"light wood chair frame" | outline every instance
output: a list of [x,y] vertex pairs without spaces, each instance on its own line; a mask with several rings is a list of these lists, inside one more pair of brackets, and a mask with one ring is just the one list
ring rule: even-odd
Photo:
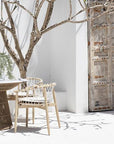
[[[46,111],[46,115],[47,125],[48,135],[50,135],[50,131],[49,118],[48,108],[49,106],[53,106],[55,107],[56,115],[58,123],[59,129],[60,127],[60,122],[58,110],[57,105],[55,92],[54,88],[56,84],[54,83],[50,83],[52,84],[47,84],[35,85],[34,87],[30,88],[28,87],[26,88],[27,96],[29,95],[29,90],[32,89],[33,91],[38,88],[42,88],[43,98],[44,96],[44,102],[42,103],[34,104],[24,103],[26,104],[19,103],[19,99],[18,94],[19,91],[14,91],[16,92],[16,96],[15,109],[15,123],[14,130],[16,133],[17,129],[17,125],[18,109],[21,108],[26,108],[26,127],[28,127],[28,108],[38,108],[42,109]],[[52,89],[53,102],[48,102],[47,97],[47,93],[46,89],[48,88],[51,87]]]

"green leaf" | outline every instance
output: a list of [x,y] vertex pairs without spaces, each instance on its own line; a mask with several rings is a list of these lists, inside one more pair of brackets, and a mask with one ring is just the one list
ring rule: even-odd
[[5,53],[0,53],[0,78],[4,72],[6,72],[6,76],[10,79],[14,78],[13,73],[12,75],[13,68],[13,64],[11,59],[10,56]]

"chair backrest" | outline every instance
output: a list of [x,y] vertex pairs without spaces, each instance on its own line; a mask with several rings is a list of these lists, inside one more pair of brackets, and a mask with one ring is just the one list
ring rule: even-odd
[[28,82],[27,80],[27,86],[30,86],[43,84],[43,80],[39,78],[31,77],[27,77]]
[[[32,87],[36,85],[40,85],[43,84],[43,80],[39,78],[31,77],[27,77],[26,80],[27,78],[26,87]],[[22,89],[22,85],[20,83],[18,86],[18,90],[21,91]]]
[[36,87],[35,92],[36,95],[34,96],[39,97],[43,97],[43,89],[44,87],[46,91],[46,95],[49,102],[50,100],[50,103],[53,99],[53,90],[56,85],[56,83],[49,83],[51,84],[47,84],[37,85],[37,89]]

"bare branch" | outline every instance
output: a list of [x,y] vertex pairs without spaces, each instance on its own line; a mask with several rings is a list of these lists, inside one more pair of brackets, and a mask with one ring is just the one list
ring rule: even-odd
[[[17,7],[16,7],[11,11],[11,15],[12,15],[14,11],[15,11]],[[3,22],[3,24],[7,24],[5,23],[10,19],[8,18]]]
[[[78,1],[79,6],[80,4],[81,10],[77,12],[73,15],[73,6],[72,1],[74,0],[69,0],[69,13],[68,17],[64,20],[52,25],[48,27],[49,22],[51,18],[53,10],[55,0],[35,0],[35,6],[34,13],[31,12],[25,7],[15,0],[9,1],[11,0],[3,0],[6,10],[8,17],[3,23],[1,20],[2,24],[0,26],[0,31],[2,35],[3,39],[3,40],[8,51],[18,66],[18,68],[19,68],[22,78],[24,74],[24,78],[30,60],[35,46],[38,42],[43,34],[57,27],[66,23],[82,23],[90,20],[94,20],[103,16],[103,15],[108,13],[109,14],[114,12],[114,10],[111,8],[114,7],[114,6],[111,2],[111,0],[110,0],[103,4],[97,4],[92,6],[88,6],[85,1],[83,4],[83,1],[79,0]],[[33,25],[31,34],[30,38],[30,42],[27,53],[26,52],[25,59],[23,57],[19,44],[16,33],[16,28],[13,19],[12,14],[14,11],[14,10],[10,12],[10,7],[9,9],[8,4],[10,4],[18,7],[21,8],[32,16],[33,20]],[[45,17],[40,31],[38,28],[38,17],[41,10],[45,2],[47,2],[47,7]],[[106,9],[106,11],[104,11],[98,14],[98,15],[91,18],[88,18],[88,11],[91,9],[101,9],[105,7]],[[16,50],[18,54],[16,55],[15,51],[13,51],[13,50],[9,44],[9,42],[6,34],[6,30],[10,32],[12,35],[15,45],[15,50]],[[86,17],[80,20],[75,20],[74,18],[85,12],[86,13]],[[8,20],[9,20],[11,27],[11,28],[5,25],[7,21]]]
[[82,23],[88,21],[88,19],[83,19],[85,20],[73,21],[68,21],[71,23]]
[[88,20],[88,8],[86,2],[87,1],[84,1],[84,5],[86,9],[86,11],[85,9],[87,18]]
[[[36,44],[39,40],[41,36],[41,32],[39,32],[37,24],[37,18],[39,14],[41,7],[42,9],[43,4],[45,1],[46,0],[42,0],[39,5],[39,0],[36,1],[35,10],[34,16],[35,18],[34,19],[32,32],[31,35],[29,48],[27,53],[25,57],[25,62],[26,66],[28,66],[29,61],[31,57],[33,49]],[[52,1],[49,1],[47,13],[45,14],[47,14],[43,25],[44,26],[46,27],[50,19],[50,16],[52,12],[49,11],[52,11],[52,6],[55,0],[50,0]],[[42,28],[44,28],[43,26]]]
[[[34,15],[33,26],[32,33],[34,32],[34,36],[33,34],[30,35],[33,37],[40,37],[40,32],[38,28],[37,21],[38,16],[41,8],[42,7],[45,0],[42,0],[39,5],[39,0],[36,0],[35,9]],[[33,39],[32,37],[31,39]]]
[[50,2],[50,0],[45,0],[48,2]]
[[6,48],[8,52],[12,57],[17,65],[18,67],[19,65],[20,60],[19,59],[9,44],[8,39],[6,35],[4,30],[2,30],[4,29],[0,30],[4,43]]
[[84,8],[84,7],[80,0],[77,1],[79,2],[81,7],[82,7],[83,10]]
[[46,14],[43,25],[41,29],[41,31],[45,29],[47,26],[50,20],[52,13],[54,5],[54,1],[51,1],[48,5],[47,11]]
[[0,26],[0,30],[3,30],[4,28],[8,30],[8,31],[12,33],[12,29],[7,26],[5,26],[5,25],[1,23]]
[[[74,15],[75,16],[70,17],[70,20],[69,18],[60,22],[49,27],[48,28],[41,31],[41,34],[43,34],[59,26],[68,22],[72,23],[76,23],[76,22],[72,21],[71,20],[75,17],[81,13],[85,11],[85,9],[81,10]],[[88,20],[83,20],[85,21],[77,21],[78,24],[79,23],[84,22]]]
[[39,2],[39,0],[37,0],[35,7],[35,12],[34,17],[37,18],[39,14],[41,7],[42,9],[43,4],[45,1],[46,0],[42,0],[39,5],[39,7],[37,2]]
[[54,2],[56,0],[45,0],[48,2]]
[[68,18],[67,20],[64,20],[58,23],[53,25],[42,31],[41,30],[41,34],[43,34],[59,26],[68,22],[69,22]]
[[22,5],[17,1],[12,1],[14,2],[8,1],[4,0],[6,1],[2,1],[5,2],[12,4],[16,4],[17,5],[27,12],[33,17],[34,17],[32,13]]
[[3,1],[1,0],[1,20],[3,20]]
[[71,17],[71,19],[75,18],[75,17],[83,12],[85,12],[86,9],[82,9],[84,10],[81,10]]
[[71,0],[69,0],[70,11],[69,16],[69,20],[71,18],[72,12],[72,4]]
[[30,38],[30,42],[28,50],[25,57],[25,63],[26,67],[27,67],[32,54],[33,50],[34,47],[40,38],[41,36],[41,34],[38,28],[37,21],[38,16],[40,11],[42,7],[44,2],[46,1],[44,0],[42,0],[39,5],[39,0],[36,0],[35,9],[34,15],[33,26]]
[[38,38],[34,40],[34,38],[35,37],[31,36],[31,38],[30,42],[31,40],[28,51],[26,54],[25,58],[25,62],[24,62],[26,67],[27,67],[31,58],[34,47],[36,45],[40,38]]
[[4,2],[4,3],[6,10],[10,23],[12,30],[13,37],[15,42],[15,47],[18,53],[21,60],[24,61],[24,58],[22,54],[21,49],[20,49],[18,40],[16,34],[15,26],[12,18],[11,13],[7,4],[7,2]]
[[6,10],[10,23],[11,27],[15,33],[15,28],[14,23],[12,18],[11,13],[7,4],[7,2],[4,2],[4,3]]

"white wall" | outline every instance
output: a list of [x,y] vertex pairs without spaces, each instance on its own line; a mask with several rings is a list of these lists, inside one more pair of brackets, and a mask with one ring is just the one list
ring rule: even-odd
[[[85,21],[84,23],[78,24],[76,24],[76,113],[84,112],[88,112],[88,51],[87,40],[88,42],[87,37],[87,24]],[[86,18],[85,14],[84,13],[81,15],[78,16],[80,17],[76,17],[76,21],[81,20]],[[76,10],[79,11],[80,9],[80,7],[78,3],[77,4]]]
[[[66,92],[65,99],[63,96],[65,95],[61,95],[61,100],[59,101],[63,106],[65,102],[66,104],[66,110],[70,111],[75,112],[75,73],[76,73],[75,69],[76,65],[75,52],[75,38],[76,34],[75,29],[75,25],[67,24],[65,24],[61,26],[56,28],[57,29],[52,30],[50,35],[51,37],[51,42],[50,40],[51,46],[51,64],[50,79],[51,81],[55,81],[57,84],[56,90],[58,91],[62,91]],[[58,20],[58,22],[62,19],[64,19],[68,17],[68,14],[69,10],[67,7],[65,10],[65,6],[68,6],[68,1],[64,0],[62,1],[58,0],[55,4],[55,10],[53,18],[52,16],[54,22],[56,23]],[[64,98],[64,103],[61,103],[61,102]]]
[[28,76],[39,77],[43,79],[46,83],[50,81],[50,77],[49,79],[50,75],[50,40],[49,36],[47,39],[47,35],[48,34],[44,35],[40,42],[35,48],[32,55],[31,60],[29,65],[27,74]]
[[[53,80],[57,82],[57,90],[61,91],[65,91],[65,99],[61,94],[61,99],[60,104],[63,99],[65,103],[66,101],[66,110],[78,113],[87,112],[88,110],[88,61],[87,40],[87,23],[82,23],[84,24],[66,24],[59,27],[51,31],[51,39],[50,37],[51,43],[51,54],[51,67],[50,78],[52,82]],[[53,19],[53,21],[57,21],[57,17],[59,17],[58,20],[65,16],[69,10],[68,9],[67,7],[65,10],[65,4],[69,4],[64,0],[62,2],[58,0],[56,3],[56,10],[54,14],[55,15],[57,15]],[[80,10],[79,4],[74,2],[73,0],[73,5],[75,10],[78,11]],[[83,12],[83,14],[76,18],[76,20],[80,20],[85,18],[85,14]]]
[[[83,112],[87,112],[88,108],[88,75],[87,44],[87,25],[88,24],[85,23],[81,24],[77,24],[79,25],[71,24],[65,24],[51,31],[43,36],[39,43],[35,48],[29,65],[27,75],[29,76],[33,76],[42,78],[45,82],[51,82],[55,81],[57,83],[56,90],[60,92],[55,94],[57,94],[57,99],[58,105],[60,110],[67,110],[69,111],[78,113]],[[67,18],[69,9],[67,0],[58,0],[55,2],[54,13],[50,24],[52,24],[60,21]],[[75,7],[75,1],[72,1],[74,10],[78,10],[79,6]],[[29,8],[29,3],[25,0]],[[22,25],[23,29],[24,31],[24,25],[23,27]],[[80,16],[83,17],[84,15]],[[66,7],[64,6],[67,5]],[[25,49],[26,50],[27,46]]]
[[[57,93],[57,100],[59,108],[59,110],[66,110],[70,111],[75,112],[75,90],[76,84],[75,86],[76,80],[75,82],[76,64],[76,54],[75,43],[76,31],[75,29],[76,25],[69,24],[65,24],[49,32],[45,35],[41,41],[40,45],[37,46],[34,51],[28,71],[28,75],[36,76],[39,77],[43,78],[45,82],[56,82],[57,84],[56,89]],[[55,3],[54,12],[52,16],[52,20],[50,24],[50,25],[58,22],[68,17],[69,8],[68,5],[68,1],[64,0],[63,1],[57,0]]]

